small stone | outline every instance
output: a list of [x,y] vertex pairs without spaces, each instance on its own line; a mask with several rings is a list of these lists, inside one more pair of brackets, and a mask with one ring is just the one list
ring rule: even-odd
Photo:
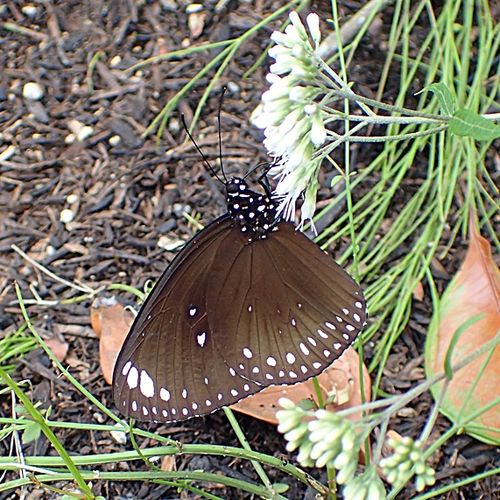
[[118,423],[114,425],[119,429],[111,431],[110,432],[111,436],[115,442],[122,445],[126,444],[127,440],[127,436],[124,430],[123,429],[123,425]]
[[237,83],[233,81],[229,81],[228,83],[227,81],[227,88],[229,93],[233,95],[238,95],[240,92],[240,87]]
[[64,139],[66,144],[70,144],[74,143],[74,142],[76,138],[74,134],[73,133],[69,133]]
[[168,127],[169,131],[173,133],[173,134],[177,134],[179,131],[181,127],[180,126],[179,120],[176,118],[174,117],[169,120]]
[[177,238],[172,238],[166,235],[163,235],[158,239],[157,246],[167,251],[173,251],[181,247],[185,244],[185,241],[181,240]]
[[111,146],[116,146],[121,143],[121,139],[119,135],[112,135],[114,136],[110,137],[108,141]]
[[0,161],[7,161],[17,152],[17,148],[13,145],[9,145],[7,148],[0,152]]
[[188,213],[192,212],[191,211],[191,207],[189,205],[185,205],[181,203],[174,203],[172,207],[172,210],[175,215],[179,218],[183,217],[185,212]]
[[77,194],[73,193],[72,193],[67,196],[66,201],[68,204],[72,204],[76,203],[79,199],[79,197]]
[[21,9],[23,14],[28,17],[32,18],[32,19],[36,17],[38,10],[36,6],[32,4],[26,4]]
[[43,97],[44,93],[43,87],[39,83],[35,82],[29,82],[24,85],[23,90],[23,97],[27,99],[34,100],[39,100]]
[[189,5],[186,7],[186,14],[191,14],[199,12],[203,10],[203,5],[198,3],[194,3]]
[[117,55],[111,59],[110,64],[111,67],[116,67],[120,64],[122,60],[121,56]]
[[93,127],[89,126],[84,126],[81,130],[79,134],[77,136],[78,140],[82,141],[89,137],[93,134]]
[[83,141],[92,135],[94,130],[91,126],[87,126],[75,119],[73,119],[68,122],[68,127],[74,135],[79,141]]
[[60,213],[60,221],[66,224],[72,222],[74,219],[74,212],[70,209],[63,209]]

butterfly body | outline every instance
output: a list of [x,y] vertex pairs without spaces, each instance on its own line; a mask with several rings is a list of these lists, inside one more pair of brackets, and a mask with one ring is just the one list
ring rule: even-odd
[[207,414],[257,392],[266,386],[300,382],[322,372],[351,344],[364,325],[366,317],[365,304],[360,287],[331,258],[290,223],[276,220],[276,201],[267,191],[264,195],[250,189],[242,178],[232,178],[226,185],[228,213],[215,220],[193,238],[176,257],[161,277],[137,316],[116,362],[113,384],[115,402],[122,413],[140,420],[170,422]]

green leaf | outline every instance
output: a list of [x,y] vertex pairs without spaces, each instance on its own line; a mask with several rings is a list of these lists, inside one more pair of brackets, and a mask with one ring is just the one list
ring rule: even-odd
[[280,494],[284,493],[289,490],[289,485],[288,485],[284,483],[275,483],[272,485],[275,492]]
[[447,116],[451,116],[454,114],[456,107],[456,100],[447,86],[443,82],[439,82],[430,85],[424,89],[432,92],[438,97],[443,115]]
[[41,433],[41,426],[36,422],[32,421],[26,425],[22,434],[22,444],[26,444],[35,440],[38,439]]
[[459,136],[468,136],[479,141],[488,141],[500,137],[500,126],[499,126],[474,112],[464,108],[459,108],[454,114],[449,123],[449,131]]

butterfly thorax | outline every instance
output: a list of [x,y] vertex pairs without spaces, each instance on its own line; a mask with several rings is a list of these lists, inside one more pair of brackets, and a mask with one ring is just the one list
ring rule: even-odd
[[276,224],[276,203],[268,193],[263,194],[249,189],[243,178],[232,177],[226,187],[228,210],[231,217],[241,227],[241,231],[248,234],[254,239],[264,239],[266,235]]

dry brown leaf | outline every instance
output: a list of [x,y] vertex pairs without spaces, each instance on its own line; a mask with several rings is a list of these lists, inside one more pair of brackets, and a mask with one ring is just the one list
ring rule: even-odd
[[132,315],[124,309],[124,307],[113,298],[109,299],[96,299],[92,305],[91,310],[91,324],[98,337],[100,337],[100,363],[104,378],[107,383],[111,384],[114,365],[122,345],[133,321]]
[[67,342],[63,339],[61,335],[55,335],[51,338],[45,340],[46,345],[50,348],[52,352],[61,363],[65,358],[68,352],[69,346]]
[[[357,406],[362,403],[359,375],[359,365],[360,361],[357,353],[353,348],[349,348],[327,369],[317,377],[320,386],[325,400],[332,394],[339,403],[327,405],[327,409],[338,411]],[[283,397],[287,398],[297,403],[303,399],[316,399],[312,379],[304,382],[289,386],[275,386],[269,387],[254,395],[246,398],[231,407],[235,410],[273,424],[277,424],[276,412],[280,409],[278,405],[278,400]],[[369,400],[371,389],[371,384],[368,372],[363,363],[363,379],[365,395],[365,401]],[[348,417],[353,420],[358,420],[362,414],[356,413]]]
[[[443,372],[445,359],[455,332],[467,322],[482,314],[480,319],[464,330],[453,349],[451,365],[455,365],[483,345],[494,338],[500,328],[500,272],[492,257],[489,242],[478,233],[475,224],[471,222],[470,244],[464,262],[444,293],[430,328],[426,344],[426,370],[429,377]],[[484,354],[454,373],[441,407],[442,412],[453,421],[464,421],[469,416],[500,398],[500,345],[494,350]],[[500,442],[500,413],[498,404],[465,425],[465,430],[476,438],[491,443]],[[434,385],[432,390],[435,398],[439,396],[443,383]],[[488,356],[491,357],[481,373]]]
[[418,281],[413,290],[413,297],[417,300],[422,301],[424,297],[424,289],[421,281]]
[[176,459],[174,455],[165,455],[162,460],[161,465],[161,470],[164,471],[169,472],[177,470],[176,467]]

